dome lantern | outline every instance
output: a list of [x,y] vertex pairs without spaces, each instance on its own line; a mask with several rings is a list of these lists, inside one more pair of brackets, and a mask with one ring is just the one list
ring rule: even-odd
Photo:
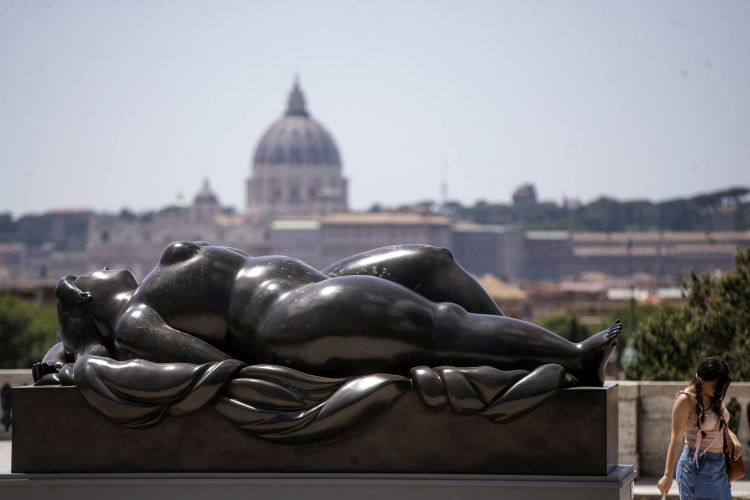
[[285,114],[287,116],[299,116],[308,117],[309,115],[305,107],[305,101],[304,96],[299,87],[299,79],[295,77],[294,87],[289,96],[288,101],[288,108]]
[[209,179],[205,177],[202,190],[197,194],[194,200],[194,205],[219,205],[218,199],[211,189],[210,190]]

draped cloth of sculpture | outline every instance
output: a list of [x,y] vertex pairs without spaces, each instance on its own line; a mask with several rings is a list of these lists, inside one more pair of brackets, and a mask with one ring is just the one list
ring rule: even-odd
[[531,372],[520,370],[508,372],[488,367],[465,368],[445,367],[434,368],[418,367],[411,370],[411,379],[396,375],[377,374],[347,379],[335,379],[314,376],[280,366],[264,365],[247,366],[236,359],[198,365],[179,363],[155,363],[142,360],[120,361],[94,356],[82,356],[74,365],[65,365],[60,374],[46,374],[36,385],[76,385],[86,401],[96,410],[121,425],[133,428],[155,427],[166,418],[182,418],[211,405],[233,424],[255,436],[283,444],[303,444],[328,440],[344,436],[368,424],[398,402],[413,383],[427,409],[434,412],[449,410],[467,416],[478,414],[495,423],[509,423],[533,411],[553,395],[565,383],[565,372],[559,365],[545,365]]

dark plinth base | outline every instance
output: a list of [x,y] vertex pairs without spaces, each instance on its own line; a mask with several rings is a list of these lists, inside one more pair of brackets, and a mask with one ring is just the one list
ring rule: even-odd
[[63,473],[207,472],[362,473],[507,474],[606,476],[617,466],[617,384],[608,384],[601,388],[581,388],[561,390],[541,407],[526,417],[507,425],[492,424],[479,416],[467,417],[448,412],[432,413],[425,409],[414,390],[410,390],[395,406],[375,421],[354,434],[332,442],[302,446],[284,446],[264,441],[234,427],[211,408],[183,419],[168,419],[158,427],[144,430],[129,429],[115,424],[89,407],[74,387],[21,387],[13,389],[14,431],[11,469],[15,473]]
[[285,474],[231,473],[200,474],[192,473],[166,474],[0,474],[0,497],[18,500],[48,498],[59,500],[82,500],[100,498],[111,500],[131,500],[135,498],[143,500],[188,500],[226,498],[249,498],[283,500],[328,500],[338,498],[381,500],[454,500],[459,498],[518,500],[542,499],[569,500],[632,500],[633,483],[635,472],[632,466],[618,466],[608,476],[515,476],[501,475],[373,474]]

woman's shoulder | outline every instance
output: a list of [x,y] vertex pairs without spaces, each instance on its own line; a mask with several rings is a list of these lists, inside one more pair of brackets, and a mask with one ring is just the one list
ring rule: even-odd
[[675,398],[675,408],[686,412],[689,416],[694,412],[695,400],[695,396],[687,390],[683,390],[678,392]]
[[675,399],[679,402],[680,400],[687,401],[688,401],[694,404],[696,395],[692,393],[689,388],[687,388],[677,392]]

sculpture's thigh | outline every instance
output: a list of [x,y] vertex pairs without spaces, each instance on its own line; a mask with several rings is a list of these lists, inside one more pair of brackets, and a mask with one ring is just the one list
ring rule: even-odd
[[456,262],[448,249],[426,245],[409,244],[393,246],[371,250],[348,258],[326,268],[321,272],[331,277],[363,275],[373,276],[395,282],[412,290],[433,302],[450,302],[458,305],[470,312],[479,314],[502,315],[500,309],[477,281]]

